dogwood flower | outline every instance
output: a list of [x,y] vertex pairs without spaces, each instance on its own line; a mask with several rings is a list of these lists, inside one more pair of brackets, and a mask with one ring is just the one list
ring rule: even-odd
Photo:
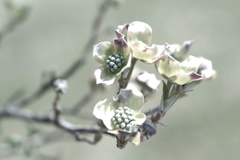
[[116,135],[117,141],[117,146],[120,148],[124,148],[128,141],[131,141],[133,144],[138,145],[140,144],[140,133],[138,130],[139,126],[142,125],[146,118],[145,114],[141,112],[143,108],[144,100],[142,93],[136,90],[134,90],[122,89],[119,94],[118,93],[116,100],[114,97],[113,102],[111,102],[106,99],[97,103],[94,108],[93,114],[94,114],[96,118],[101,119],[108,130],[108,132]]
[[205,77],[201,76],[203,75],[197,74],[201,61],[199,59],[193,56],[189,56],[187,59],[180,63],[171,56],[170,56],[168,52],[165,52],[160,60],[155,63],[156,68],[159,73],[165,78],[172,82],[180,85],[185,85],[183,84],[189,83],[193,81],[201,80]]
[[117,38],[112,41],[112,43],[108,42],[102,42],[94,46],[93,52],[93,56],[95,60],[101,64],[102,64],[102,66],[96,70],[94,74],[96,78],[96,84],[103,83],[107,85],[111,85],[113,84],[120,78],[121,74],[131,66],[132,53],[132,49],[124,39],[125,38]]
[[155,45],[154,43],[151,47],[152,33],[152,28],[147,24],[143,22],[136,21],[129,24],[127,24],[120,26],[119,27],[116,31],[116,34],[118,38],[120,38],[124,37],[126,41],[130,44],[133,50],[133,57],[142,61],[146,63],[152,63],[158,60],[161,56],[164,50],[164,46],[162,45]]

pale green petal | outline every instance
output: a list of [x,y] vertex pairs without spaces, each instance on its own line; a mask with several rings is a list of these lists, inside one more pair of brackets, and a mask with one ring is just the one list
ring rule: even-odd
[[98,62],[102,64],[106,64],[106,61],[109,55],[112,55],[110,54],[114,53],[114,49],[111,43],[109,42],[103,42],[101,43],[100,43],[96,45],[94,45],[93,52],[93,58]]
[[130,141],[135,145],[136,145],[136,146],[140,144],[141,140],[140,136],[140,132],[136,132],[138,133],[133,137],[130,137]]
[[107,85],[111,85],[115,83],[120,77],[120,75],[117,75],[113,73],[109,73],[108,70],[104,64],[103,66],[102,66],[96,70],[95,70],[94,74],[96,79],[96,83],[98,84],[103,83]]
[[142,125],[146,119],[146,115],[143,113],[136,113],[138,114],[134,114],[134,117],[135,121],[134,122],[138,125]]
[[199,66],[201,62],[202,61],[198,58],[190,55],[187,59],[182,62],[181,62],[180,66],[181,64],[181,70],[185,73],[190,73],[191,71],[196,72],[198,71]]
[[128,27],[127,38],[127,42],[131,44],[132,44],[137,41],[141,41],[147,45],[151,45],[152,35],[152,28],[147,24],[142,22],[136,21],[134,22],[132,22]]
[[184,41],[183,44],[178,52],[174,54],[174,58],[176,58],[178,60],[182,60],[188,52],[191,47],[193,43],[193,41]]
[[181,85],[183,85],[187,83],[189,83],[193,81],[202,80],[203,78],[204,77],[200,75],[193,72],[189,73],[182,73],[176,74],[176,75],[169,78],[169,80],[173,82],[174,83]]
[[183,41],[185,42],[181,45],[177,44],[172,44],[168,45],[169,47],[168,46],[167,50],[171,56],[175,58],[176,60],[181,61],[185,58],[185,56],[189,50],[193,43],[193,41]]
[[166,77],[171,77],[179,73],[180,73],[180,63],[177,61],[167,53],[165,52],[163,56],[160,60],[156,62],[156,68],[158,72],[162,75]]
[[122,107],[126,106],[132,109],[136,112],[141,112],[141,111],[143,108],[144,102],[144,98],[141,92],[136,90],[125,89],[121,89],[120,92],[117,97],[117,101],[119,102],[119,106],[124,106]]
[[121,76],[121,73],[130,68],[131,66],[132,54],[129,54],[127,58],[127,63],[126,63],[124,67],[123,65],[123,68],[115,75],[117,76]]
[[132,50],[130,46],[128,44],[124,39],[123,36],[122,38],[118,38],[113,40],[112,45],[114,46],[115,52],[116,53],[122,53],[124,57],[125,62],[128,61],[129,54],[132,54]]
[[163,53],[165,50],[163,45],[154,45],[154,44],[150,47],[147,46],[147,45],[140,41],[137,41],[139,42],[135,42],[132,46],[133,50],[133,57],[142,61],[146,63],[153,63],[159,59],[160,59],[162,55],[163,57]]
[[106,99],[105,100],[98,102],[95,106],[93,111],[93,115],[97,118],[102,120],[104,124],[109,130],[113,129],[113,127],[111,119],[114,115],[115,109],[113,105]]
[[110,130],[106,132],[116,135],[120,134],[119,133],[119,131],[117,130]]
[[168,44],[168,47],[166,49],[168,53],[172,56],[179,52],[181,48],[181,45],[177,44]]

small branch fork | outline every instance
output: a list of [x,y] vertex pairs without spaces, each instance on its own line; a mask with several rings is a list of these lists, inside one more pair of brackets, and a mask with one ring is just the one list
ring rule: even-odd
[[[52,78],[46,82],[42,84],[31,94],[21,99],[15,103],[10,102],[9,104],[3,105],[0,109],[0,120],[4,118],[13,118],[20,119],[26,121],[31,121],[46,124],[52,125],[66,132],[75,137],[77,141],[86,142],[93,145],[97,143],[101,139],[101,135],[104,134],[115,137],[114,135],[107,132],[107,129],[105,129],[96,125],[75,125],[65,120],[62,116],[62,112],[59,103],[61,96],[61,92],[56,92],[56,95],[52,104],[53,112],[47,115],[39,115],[22,109],[25,107],[33,103],[42,97],[45,93],[49,91],[52,86],[53,82],[57,79],[67,79],[74,75],[85,63],[89,54],[89,50],[91,50],[93,44],[95,44],[99,35],[100,28],[105,14],[109,8],[101,6],[98,11],[92,26],[91,34],[86,44],[83,48],[79,57],[71,63],[69,67],[61,74]],[[80,111],[81,107],[85,106],[92,98],[95,92],[91,91],[85,95],[76,105],[69,109],[66,113],[70,115],[76,115]],[[134,58],[132,62],[133,65],[126,77],[127,81],[119,88],[126,88],[131,77],[134,66],[137,62]],[[151,114],[159,111],[159,105],[149,112],[145,112],[146,116]],[[9,29],[4,35],[0,35],[0,43],[2,38],[12,31],[11,27]],[[92,138],[85,137],[83,134],[91,134],[95,136]]]
[[[97,143],[101,138],[102,133],[103,134],[114,136],[106,131],[107,130],[96,125],[92,126],[88,125],[75,125],[65,120],[61,116],[61,109],[58,103],[60,99],[60,93],[56,93],[56,95],[52,105],[53,109],[53,113],[45,115],[40,115],[31,112],[27,110],[23,110],[23,108],[28,106],[40,99],[44,95],[52,88],[53,82],[57,79],[67,79],[74,75],[81,67],[83,67],[86,61],[89,56],[89,50],[91,50],[93,45],[96,44],[99,33],[105,14],[108,10],[110,8],[107,1],[99,7],[92,25],[92,27],[89,38],[80,53],[80,56],[70,64],[68,68],[61,74],[57,76],[54,76],[49,80],[42,84],[32,93],[23,98],[20,99],[16,102],[13,101],[20,97],[17,97],[7,104],[0,106],[0,120],[7,118],[13,118],[20,119],[26,121],[30,121],[52,125],[74,136],[78,142],[79,141],[86,142],[93,145]],[[67,110],[70,115],[76,115],[80,110],[84,106],[90,101],[95,94],[91,90],[87,95],[82,98],[78,103],[68,110]],[[8,35],[14,29],[16,25],[10,24],[5,26],[5,30],[0,33],[0,44],[4,37]],[[92,134],[94,135],[93,139],[87,138],[81,134]]]
[[0,117],[3,118],[15,118],[24,120],[28,121],[32,121],[42,123],[53,125],[54,125],[58,128],[63,130],[75,136],[77,140],[87,142],[90,144],[95,144],[97,143],[93,140],[90,140],[86,138],[79,134],[82,133],[87,133],[96,134],[101,133],[109,135],[112,135],[106,131],[108,130],[105,130],[98,126],[82,126],[84,125],[77,126],[72,124],[65,120],[60,117],[61,112],[58,106],[58,102],[56,101],[53,103],[54,113],[53,115],[46,115],[42,116],[33,114],[27,111],[22,111],[15,108],[15,109],[8,108],[6,109],[0,109]]
[[[18,102],[14,104],[9,104],[12,105],[13,105],[18,108],[21,108],[26,107],[26,106],[31,104],[42,97],[51,87],[54,80],[57,79],[67,79],[71,77],[74,73],[84,65],[87,59],[89,51],[90,50],[92,49],[93,44],[95,44],[99,35],[100,28],[102,24],[104,17],[105,13],[107,12],[109,8],[108,3],[110,2],[106,2],[101,5],[98,10],[93,23],[91,33],[89,39],[88,39],[86,44],[83,48],[79,57],[72,63],[70,65],[62,74],[54,78],[53,78],[47,82],[43,83],[38,89],[31,94],[24,98]],[[2,37],[0,34],[0,42]],[[9,105],[8,105],[4,107],[8,107]]]

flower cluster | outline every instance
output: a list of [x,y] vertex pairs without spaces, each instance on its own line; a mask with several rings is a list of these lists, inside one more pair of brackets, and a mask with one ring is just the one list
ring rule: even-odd
[[[96,83],[98,84],[102,83],[108,85],[112,85],[118,82],[119,84],[119,90],[116,98],[111,102],[106,99],[97,103],[94,108],[93,114],[103,122],[109,133],[116,135],[118,148],[123,148],[129,141],[138,146],[145,135],[148,138],[156,133],[156,123],[160,123],[159,121],[165,114],[170,107],[190,89],[196,85],[201,81],[207,79],[213,79],[216,75],[216,71],[212,69],[212,62],[201,57],[200,58],[189,55],[186,59],[186,56],[192,44],[192,41],[185,41],[182,45],[174,44],[167,44],[160,45],[152,44],[152,28],[146,23],[136,21],[129,24],[122,25],[115,31],[116,35],[112,42],[102,42],[94,46],[93,53],[94,59],[102,65],[102,66],[95,71]],[[146,118],[145,114],[141,112],[143,108],[146,96],[144,91],[148,90],[148,94],[152,94],[158,89],[160,82],[154,74],[150,74],[141,70],[134,82],[140,86],[140,89],[126,89],[131,78],[135,65],[138,60],[144,63],[150,64],[154,64],[157,71],[166,81],[163,81],[162,98],[158,108],[154,110],[151,118]]]

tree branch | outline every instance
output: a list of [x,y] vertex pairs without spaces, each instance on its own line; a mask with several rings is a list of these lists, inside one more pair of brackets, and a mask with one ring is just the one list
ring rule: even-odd
[[[107,6],[107,4],[102,4],[99,8],[93,23],[92,26],[92,28],[90,36],[85,46],[81,52],[81,56],[77,59],[60,75],[54,79],[51,80],[43,84],[35,91],[31,94],[21,100],[17,103],[14,104],[15,106],[20,108],[25,107],[30,104],[34,102],[38,99],[42,97],[51,87],[54,80],[57,79],[67,79],[73,75],[80,67],[84,65],[87,58],[89,54],[88,53],[88,52],[97,41],[97,40],[99,33],[100,28],[102,24],[103,20],[105,14],[109,8],[110,7],[103,7],[104,5]],[[0,38],[1,40],[1,35]]]
[[26,111],[21,111],[17,109],[0,109],[0,118],[14,118],[28,121],[32,121],[42,123],[54,125],[58,128],[63,130],[75,136],[78,133],[90,133],[95,134],[100,132],[109,135],[113,135],[109,133],[108,134],[107,130],[102,128],[98,126],[94,126],[84,125],[86,126],[81,125],[77,126],[78,125],[74,125],[65,120],[61,118],[56,122],[55,116],[53,115],[46,115],[44,116],[36,115]]

